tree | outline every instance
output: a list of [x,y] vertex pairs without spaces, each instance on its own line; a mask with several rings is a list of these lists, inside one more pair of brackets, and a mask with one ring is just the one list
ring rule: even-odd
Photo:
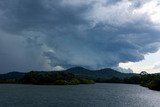
[[142,71],[140,74],[142,76],[147,75],[149,74],[145,71]]

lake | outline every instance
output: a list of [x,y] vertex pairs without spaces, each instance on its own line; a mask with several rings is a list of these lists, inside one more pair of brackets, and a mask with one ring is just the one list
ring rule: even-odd
[[158,91],[153,91],[138,85],[120,84],[114,84],[96,83],[98,84],[84,85],[76,85],[60,86],[34,85],[29,85],[7,84],[0,84],[0,107],[160,107],[160,92]]

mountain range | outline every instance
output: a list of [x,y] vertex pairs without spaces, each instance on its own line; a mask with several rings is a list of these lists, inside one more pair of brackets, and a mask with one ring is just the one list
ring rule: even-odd
[[[114,70],[110,68],[108,68],[97,70],[91,70],[81,67],[72,67],[74,68],[70,68],[66,70],[60,71],[38,71],[36,72],[45,73],[55,73],[59,72],[60,74],[60,72],[65,73],[71,73],[77,76],[82,77],[93,79],[99,79],[97,78],[108,79],[114,77],[122,78],[129,77],[130,77],[136,74],[132,73],[122,73],[118,71]],[[26,73],[18,72],[11,72],[4,74],[0,74],[0,79],[17,79],[22,78],[25,74]]]

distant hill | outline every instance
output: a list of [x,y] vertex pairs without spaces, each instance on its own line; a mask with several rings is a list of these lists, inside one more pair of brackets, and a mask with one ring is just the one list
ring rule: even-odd
[[[118,71],[108,68],[103,69],[99,70],[89,70],[82,67],[72,67],[74,68],[70,68],[66,70],[60,71],[38,71],[36,72],[45,73],[56,73],[58,72],[71,73],[80,77],[84,77],[92,79],[96,79],[99,78],[108,79],[114,77],[123,78],[128,77],[130,77],[136,74],[130,73],[122,73]],[[0,79],[18,79],[23,77],[25,73],[19,72],[11,72],[4,74],[0,74]]]
[[25,73],[19,72],[11,72],[4,74],[0,74],[0,79],[19,79],[23,77]]
[[81,77],[86,77],[94,79],[95,78],[102,78],[106,79],[114,77],[125,78],[126,77],[130,77],[136,74],[132,73],[122,73],[118,71],[114,70],[110,68],[108,68],[97,70],[89,70],[82,67],[75,67],[68,69],[62,72],[66,72],[71,73],[77,75]]

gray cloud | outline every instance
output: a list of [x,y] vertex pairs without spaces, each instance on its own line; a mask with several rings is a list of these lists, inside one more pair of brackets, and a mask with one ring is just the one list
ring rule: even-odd
[[81,0],[77,0],[73,2],[72,0],[25,0],[6,0],[4,1],[0,1],[0,44],[0,60],[1,58],[0,65],[1,71],[22,70],[24,71],[33,69],[38,70],[47,70],[57,66],[61,66],[64,68],[75,66],[81,66],[86,67],[92,69],[96,69],[108,67],[117,67],[119,63],[131,61],[132,62],[136,62],[144,59],[144,55],[148,53],[152,53],[157,51],[159,47],[160,39],[160,31],[155,28],[155,24],[150,20],[149,16],[145,14],[133,13],[134,9],[140,9],[143,5],[150,1],[143,1],[131,2],[131,4],[125,3],[124,0],[106,0],[104,3],[104,0],[96,1],[98,0],[91,0],[85,1]]

